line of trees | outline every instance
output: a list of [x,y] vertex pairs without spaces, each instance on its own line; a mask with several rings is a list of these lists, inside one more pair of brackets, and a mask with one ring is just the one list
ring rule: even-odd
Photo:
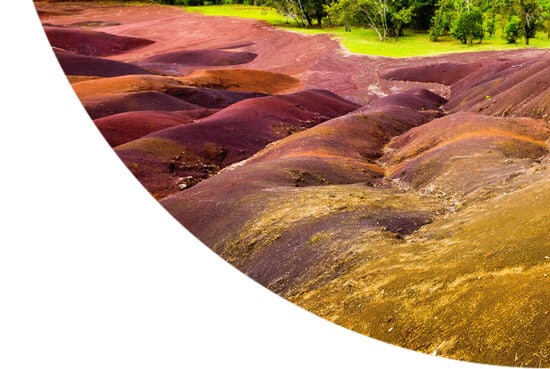
[[344,26],[348,31],[353,27],[366,27],[374,30],[381,42],[390,37],[397,38],[403,35],[405,28],[429,32],[430,39],[435,42],[443,35],[451,35],[465,44],[482,41],[487,35],[491,37],[499,30],[505,40],[509,43],[514,43],[523,38],[527,45],[538,30],[546,30],[550,39],[550,0],[156,0],[166,4],[200,5],[211,4],[244,4],[268,6],[275,8],[282,14],[304,27],[322,26],[327,23],[332,26]]

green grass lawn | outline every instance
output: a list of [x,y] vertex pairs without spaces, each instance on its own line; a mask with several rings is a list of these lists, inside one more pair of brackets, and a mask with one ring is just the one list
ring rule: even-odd
[[[404,37],[400,37],[397,41],[391,38],[383,42],[379,42],[374,30],[361,28],[353,28],[351,32],[345,32],[344,27],[330,28],[306,28],[300,27],[291,19],[286,18],[272,8],[246,5],[221,5],[211,6],[186,7],[186,11],[197,12],[212,16],[229,16],[262,20],[278,27],[307,34],[329,34],[339,40],[346,49],[354,53],[380,56],[399,57],[425,56],[456,52],[465,52],[495,50],[507,50],[527,47],[522,39],[516,44],[508,44],[498,35],[484,39],[482,43],[469,46],[463,44],[449,36],[440,38],[439,42],[431,42],[427,33],[417,33],[407,30]],[[550,42],[545,32],[537,34],[537,38],[531,39],[529,47],[550,48]]]

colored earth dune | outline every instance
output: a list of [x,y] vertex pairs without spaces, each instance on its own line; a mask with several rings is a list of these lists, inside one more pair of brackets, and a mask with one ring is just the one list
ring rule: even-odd
[[88,114],[127,167],[168,212],[220,256],[269,289],[313,313],[355,331],[406,348],[460,360],[512,366],[550,366],[550,86],[550,51],[537,49],[444,55],[435,57],[398,59],[352,55],[326,36],[306,36],[279,30],[255,20],[209,17],[188,13],[181,7],[146,5],[139,6],[57,1],[35,3],[56,56]]

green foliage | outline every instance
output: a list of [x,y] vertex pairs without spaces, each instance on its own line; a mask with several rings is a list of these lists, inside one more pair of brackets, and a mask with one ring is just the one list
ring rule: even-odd
[[496,12],[492,11],[490,11],[484,22],[484,27],[485,31],[489,34],[489,37],[491,37],[495,34],[496,30]]
[[446,32],[450,31],[451,26],[452,22],[453,7],[451,2],[447,0],[441,0],[437,5],[437,9],[434,14],[431,20],[431,24],[429,30],[430,40],[434,42],[439,41],[439,37]]
[[550,0],[542,0],[540,1],[541,7],[541,17],[543,21],[547,21],[545,26],[547,33],[547,38],[550,39]]
[[503,37],[507,42],[509,44],[514,44],[518,41],[516,40],[521,36],[520,25],[520,21],[519,17],[515,16],[514,15],[506,25],[504,30]]
[[385,41],[389,32],[388,19],[388,14],[389,8],[387,0],[339,0],[326,7],[327,14],[332,23],[348,25],[359,25],[373,29],[376,33],[380,41]]
[[464,44],[471,45],[474,39],[480,39],[480,44],[483,39],[484,35],[483,22],[483,14],[479,9],[475,8],[468,11],[464,11],[458,18],[453,27],[452,34],[455,38],[459,40]]
[[[282,28],[306,34],[327,34],[339,40],[346,49],[354,53],[393,57],[403,57],[437,55],[444,53],[514,49],[527,46],[522,43],[510,45],[500,39],[504,27],[497,27],[496,36],[492,39],[484,39],[482,44],[465,45],[444,33],[437,43],[431,42],[428,33],[409,31],[397,41],[389,37],[385,42],[379,42],[377,33],[370,28],[360,27],[354,28],[347,32],[344,27],[318,28],[305,28],[280,14],[273,8],[245,5],[220,5],[218,6],[208,6],[186,7],[186,11],[199,12],[206,15],[219,16],[228,16],[257,19],[265,21]],[[531,42],[533,46],[541,48],[550,48],[550,40],[546,38],[546,34],[539,33]]]
[[535,37],[536,31],[537,26],[541,23],[541,18],[542,8],[538,0],[519,0],[519,6],[521,18],[521,22],[523,34],[526,44],[529,44],[529,39]]
[[398,8],[400,7],[392,7],[391,9],[389,22],[388,22],[390,29],[390,33],[397,40],[398,37],[403,35],[403,28],[407,25],[411,23],[414,12],[414,6]]
[[283,15],[292,19],[301,25],[310,27],[313,26],[313,21],[316,20],[318,26],[322,26],[322,19],[326,16],[325,7],[329,2],[329,0],[271,0],[265,4],[271,6],[276,9]]

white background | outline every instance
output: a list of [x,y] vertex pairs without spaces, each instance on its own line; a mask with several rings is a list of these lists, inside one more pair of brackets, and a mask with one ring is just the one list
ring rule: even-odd
[[0,20],[2,47],[0,53],[1,72],[0,216],[0,367],[7,368],[228,368],[474,368],[479,366],[434,357],[398,348],[358,335],[306,312],[266,290],[229,266],[196,240],[160,207],[129,173],[95,128],[72,91],[52,53],[30,0],[12,0],[3,4]]

